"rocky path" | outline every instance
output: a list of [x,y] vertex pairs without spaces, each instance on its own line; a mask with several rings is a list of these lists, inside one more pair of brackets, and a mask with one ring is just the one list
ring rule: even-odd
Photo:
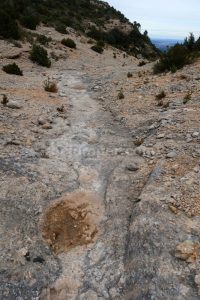
[[[198,196],[197,189],[199,179],[198,158],[192,161],[189,147],[184,147],[184,136],[180,139],[171,134],[171,125],[183,124],[185,107],[169,107],[167,111],[156,108],[148,113],[148,107],[145,107],[147,120],[137,114],[127,117],[138,118],[140,126],[133,126],[131,130],[125,126],[124,118],[117,117],[109,107],[107,96],[113,72],[110,66],[110,73],[98,79],[99,73],[95,69],[90,72],[76,68],[51,72],[59,87],[59,108],[51,94],[48,99],[48,103],[40,101],[39,112],[49,116],[47,125],[40,117],[38,125],[35,102],[24,103],[25,108],[32,109],[34,122],[30,123],[26,134],[35,139],[32,148],[27,146],[22,139],[1,143],[1,205],[0,210],[1,218],[0,235],[1,257],[0,262],[1,272],[0,297],[4,300],[25,299],[58,300],[129,299],[133,300],[150,299],[180,299],[198,300],[197,288],[200,269],[196,257],[200,256],[198,251],[199,219],[198,214],[192,218],[181,212],[176,206],[176,199],[182,200],[181,193],[183,186],[185,196],[193,189],[193,195]],[[24,125],[27,118],[25,112],[21,113],[11,112],[8,107],[3,107],[3,116],[13,129],[13,122],[19,136],[24,134]],[[191,160],[190,167],[184,165],[182,156],[188,154]],[[134,142],[137,137],[144,137],[144,144],[138,148]],[[100,98],[98,82],[106,89],[106,96],[103,91]],[[190,240],[180,248],[177,258],[175,252],[177,245]],[[178,151],[173,151],[174,143],[178,143]],[[191,264],[185,261],[185,257],[193,260]],[[91,74],[95,75],[95,82]]]
[[[116,122],[112,115],[101,106],[87,89],[87,84],[80,79],[85,75],[76,73],[66,76],[64,72],[59,79],[61,94],[69,96],[71,105],[70,120],[71,126],[69,130],[60,137],[52,141],[48,151],[50,159],[71,161],[73,168],[77,174],[78,190],[84,192],[84,199],[88,204],[88,208],[96,221],[97,233],[92,242],[85,245],[74,245],[58,256],[62,266],[62,274],[54,284],[43,292],[44,299],[135,299],[188,299],[198,299],[191,280],[191,271],[178,261],[174,259],[174,252],[179,241],[190,239],[193,231],[197,230],[197,220],[190,221],[183,215],[178,218],[172,214],[165,203],[166,199],[173,189],[171,183],[161,184],[163,179],[165,158],[145,160],[135,148],[130,131],[121,124]],[[145,125],[139,130],[144,132],[149,128]],[[76,190],[72,192],[77,196]]]
[[[93,244],[88,244],[87,247],[75,245],[70,249],[65,248],[65,253],[60,254],[61,263],[63,271],[61,276],[53,286],[45,292],[47,296],[43,296],[51,299],[55,299],[55,293],[59,299],[107,299],[119,296],[123,291],[123,286],[125,279],[124,266],[123,262],[126,254],[127,240],[129,229],[129,225],[134,204],[130,197],[131,190],[134,195],[136,201],[143,183],[143,178],[140,178],[139,171],[142,159],[135,154],[133,142],[129,139],[130,133],[126,128],[113,123],[110,113],[106,112],[103,109],[87,90],[87,86],[82,82],[81,77],[85,74],[76,74],[66,75],[63,73],[59,78],[59,87],[64,100],[65,95],[69,97],[71,106],[70,119],[70,128],[61,136],[53,140],[47,151],[50,159],[66,162],[71,162],[78,177],[78,191],[83,191],[86,203],[87,197],[92,199],[95,203],[90,203],[88,208],[95,217],[99,221],[97,227],[98,233]],[[100,216],[96,215],[99,210]],[[73,194],[77,195],[75,190]]]

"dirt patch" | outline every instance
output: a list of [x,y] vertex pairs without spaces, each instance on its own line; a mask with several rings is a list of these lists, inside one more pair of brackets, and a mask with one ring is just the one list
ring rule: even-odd
[[69,194],[59,199],[45,211],[42,219],[41,224],[42,235],[46,243],[50,246],[52,250],[55,254],[59,254],[77,246],[87,245],[93,241],[99,230],[97,222],[98,223],[101,210],[99,206],[98,196],[93,194],[89,192],[77,192],[75,193]]
[[185,176],[189,171],[193,170],[193,169],[197,164],[197,162],[192,158],[186,155],[182,155],[178,157],[177,157],[175,162],[167,160],[164,165],[164,168],[169,171],[167,172],[171,175],[170,176],[172,175],[180,177]]

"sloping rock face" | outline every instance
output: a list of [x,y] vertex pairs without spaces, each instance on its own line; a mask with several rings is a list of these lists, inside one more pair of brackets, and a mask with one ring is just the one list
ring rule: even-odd
[[[87,300],[100,299],[181,299],[197,300],[200,287],[199,248],[200,209],[199,120],[199,81],[198,76],[199,62],[171,75],[153,76],[151,72],[152,63],[139,68],[138,60],[108,47],[102,56],[92,52],[89,45],[81,42],[82,38],[73,34],[69,35],[77,42],[77,50],[68,50],[60,45],[61,36],[52,29],[41,27],[39,32],[47,34],[50,30],[54,41],[46,50],[54,52],[60,59],[52,62],[52,68],[47,70],[28,61],[27,44],[20,48],[21,54],[17,61],[25,76],[18,77],[0,72],[1,94],[6,95],[10,103],[14,102],[20,104],[18,109],[10,108],[8,104],[0,103],[0,185],[1,189],[0,224],[0,298],[5,300],[24,299],[60,300],[73,299]],[[58,93],[48,93],[44,91],[43,82],[49,77],[58,85]],[[6,48],[10,46],[1,41],[3,50],[1,66],[10,62],[11,58],[6,58]],[[166,95],[161,106],[157,104],[156,95],[164,89]],[[185,95],[192,90],[191,100],[184,104]],[[120,100],[118,95],[123,92],[124,98]],[[114,50],[117,58],[112,56]]]

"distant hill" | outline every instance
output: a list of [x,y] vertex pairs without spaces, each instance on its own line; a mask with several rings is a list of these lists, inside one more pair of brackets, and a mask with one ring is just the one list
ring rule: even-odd
[[[0,35],[6,38],[10,37],[19,38],[17,31],[15,20],[24,26],[33,29],[41,22],[49,26],[53,26],[64,33],[65,27],[71,27],[85,34],[89,37],[98,40],[102,40],[135,56],[140,55],[147,58],[155,58],[157,54],[156,47],[151,43],[146,30],[143,35],[140,30],[141,28],[140,24],[136,22],[132,23],[120,12],[105,2],[96,0],[1,0],[0,5]],[[8,25],[6,30],[6,24]]]
[[168,48],[173,46],[178,43],[183,43],[183,40],[175,39],[153,39],[151,40],[154,45],[160,50],[163,52],[168,50]]

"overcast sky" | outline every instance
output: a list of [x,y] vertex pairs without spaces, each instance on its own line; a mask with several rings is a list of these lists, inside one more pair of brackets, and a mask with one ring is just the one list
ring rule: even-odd
[[168,38],[184,38],[191,32],[198,36],[200,35],[200,0],[169,0],[165,1],[159,0],[104,0],[114,7],[119,10],[131,21],[136,21],[140,23],[144,32],[145,28],[148,32],[151,38],[161,37]]

